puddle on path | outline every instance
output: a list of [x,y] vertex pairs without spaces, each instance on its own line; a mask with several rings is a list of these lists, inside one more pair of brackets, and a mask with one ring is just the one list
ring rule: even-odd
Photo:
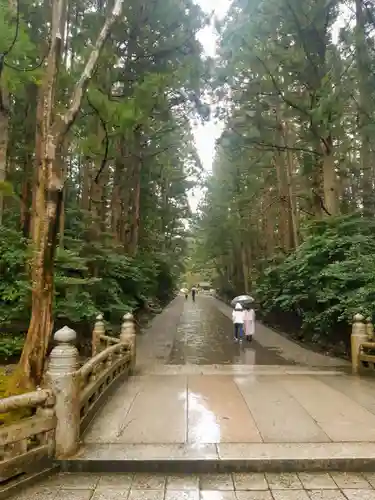
[[250,343],[245,341],[241,343],[234,342],[233,335],[233,326],[231,320],[221,313],[211,301],[197,298],[195,303],[189,298],[185,303],[178,327],[170,357],[168,363],[176,365],[189,364],[203,365],[208,364],[288,365],[294,364],[290,361],[285,359],[279,354],[277,349],[271,349],[263,347],[255,339]]

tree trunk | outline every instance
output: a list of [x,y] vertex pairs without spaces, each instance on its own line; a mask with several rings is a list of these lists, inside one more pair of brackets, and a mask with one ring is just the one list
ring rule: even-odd
[[371,139],[372,133],[371,129],[372,103],[372,98],[371,61],[366,39],[366,19],[365,8],[363,0],[356,0],[356,28],[355,32],[356,38],[356,51],[359,97],[358,123],[361,137],[360,159],[360,163],[362,174],[362,200],[364,209],[374,211],[375,205],[375,201],[373,193],[373,158],[371,150]]
[[295,172],[295,164],[292,150],[290,149],[291,143],[294,143],[290,139],[290,133],[288,125],[285,121],[284,123],[283,130],[284,144],[287,149],[286,156],[286,171],[288,191],[288,195],[290,206],[291,221],[293,241],[293,248],[297,248],[300,243],[299,230],[299,225],[297,207],[296,198],[293,187],[293,179]]
[[330,215],[333,216],[340,214],[338,186],[338,180],[335,167],[332,140],[329,136],[325,141],[324,145],[323,170],[324,203],[325,207],[324,216]]
[[6,177],[7,153],[9,134],[9,101],[7,92],[5,88],[1,88],[0,91],[0,227],[3,222],[4,200],[4,195],[3,190]]
[[54,260],[63,187],[62,173],[56,162],[56,156],[66,134],[78,115],[86,87],[92,75],[105,41],[115,21],[121,12],[122,0],[116,0],[113,10],[107,17],[82,73],[75,86],[70,101],[71,105],[63,116],[59,115],[52,122],[52,115],[61,51],[62,36],[60,31],[65,0],[55,0],[52,4],[52,15],[50,48],[47,60],[47,65],[42,85],[41,104],[42,113],[38,113],[37,127],[38,131],[36,149],[37,182],[34,188],[35,196],[33,219],[33,233],[32,244],[33,254],[31,270],[32,286],[32,306],[30,323],[19,366],[24,385],[39,385],[42,379],[45,357],[53,325],[52,307],[54,287]]

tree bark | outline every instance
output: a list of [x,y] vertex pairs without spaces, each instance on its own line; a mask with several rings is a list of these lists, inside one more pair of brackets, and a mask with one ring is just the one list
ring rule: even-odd
[[358,121],[361,139],[360,158],[360,166],[362,173],[362,180],[361,184],[362,192],[362,200],[364,209],[374,211],[375,205],[375,201],[373,193],[373,185],[374,181],[373,176],[373,157],[371,149],[371,138],[372,132],[368,129],[371,125],[372,107],[371,58],[370,60],[366,39],[366,28],[365,24],[366,20],[365,8],[363,0],[356,0],[356,22],[355,37],[359,95],[359,100]]
[[332,141],[331,137],[325,138],[324,147],[324,153],[322,171],[323,169],[323,179],[324,199],[325,209],[323,215],[327,216],[329,215],[334,216],[340,213],[338,186],[338,180],[335,167]]
[[26,340],[19,364],[21,375],[24,379],[25,385],[39,385],[42,379],[45,357],[53,325],[52,309],[54,286],[54,259],[57,239],[59,215],[61,210],[63,183],[62,173],[56,162],[56,156],[66,134],[77,117],[86,88],[90,80],[106,39],[116,19],[120,16],[123,0],[116,0],[114,7],[107,17],[90,54],[84,69],[74,88],[70,101],[70,106],[66,112],[57,116],[52,120],[59,64],[61,57],[61,47],[62,37],[61,28],[64,0],[55,0],[52,5],[51,40],[46,69],[42,85],[41,100],[42,113],[38,114],[37,128],[39,144],[35,146],[38,153],[36,160],[37,170],[37,182],[35,186],[35,209],[32,220],[33,230],[32,246],[33,252],[31,269],[32,287],[32,303],[31,318]]

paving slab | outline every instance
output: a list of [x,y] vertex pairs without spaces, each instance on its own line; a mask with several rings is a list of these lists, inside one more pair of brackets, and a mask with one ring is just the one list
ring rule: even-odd
[[164,377],[159,377],[155,376],[148,379],[141,386],[140,390],[136,396],[130,409],[126,416],[124,415],[117,437],[117,442],[130,443],[178,443],[185,442],[187,425],[186,419],[187,409],[187,397],[186,392],[187,384],[186,377],[180,376],[170,377],[167,384]]
[[375,415],[350,398],[345,392],[338,391],[316,379],[311,377],[296,376],[292,378],[284,378],[281,382],[282,386],[286,389],[313,418],[329,437],[333,441],[375,441]]
[[76,478],[86,485],[86,489],[71,488],[78,482],[69,474],[60,474],[51,479],[42,481],[37,485],[19,492],[8,500],[116,500],[278,500],[375,500],[375,490],[366,481],[366,474],[345,474],[345,480],[335,480],[339,477],[336,473],[320,475],[306,473],[262,474],[255,475],[247,474],[240,475],[228,473],[192,475],[182,474],[175,476],[167,474],[124,474],[100,475],[84,474],[77,474]]
[[188,419],[187,442],[200,444],[224,442],[261,442],[260,434],[248,407],[232,377],[200,376],[190,376],[188,380]]
[[286,376],[279,377],[255,376],[257,377],[236,377],[235,381],[254,419],[263,441],[268,442],[329,442],[330,439],[313,417],[282,385],[280,380],[292,380],[294,379]]

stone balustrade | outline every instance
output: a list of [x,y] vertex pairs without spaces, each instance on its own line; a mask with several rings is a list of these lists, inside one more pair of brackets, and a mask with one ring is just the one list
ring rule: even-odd
[[351,352],[352,370],[353,374],[358,374],[362,371],[370,371],[375,372],[375,351],[374,332],[374,328],[370,318],[365,319],[364,315],[356,314],[353,321],[351,337]]
[[54,407],[55,403],[54,393],[50,390],[39,390],[32,392],[1,399],[0,402],[0,413],[4,414],[17,410],[30,410],[30,416],[0,427],[0,483],[20,474],[27,472],[36,462],[44,462],[53,457],[55,448],[55,437],[56,419]]
[[102,317],[97,318],[93,334],[93,356],[79,368],[79,353],[75,346],[76,332],[65,326],[54,334],[56,345],[51,352],[45,379],[46,388],[18,396],[9,397],[0,400],[0,414],[20,409],[30,409],[31,416],[0,427],[0,483],[35,469],[39,464],[52,463],[52,459],[70,456],[77,452],[82,434],[116,385],[133,371],[135,363],[135,329],[133,316],[127,313],[124,317],[119,339],[106,335]]

